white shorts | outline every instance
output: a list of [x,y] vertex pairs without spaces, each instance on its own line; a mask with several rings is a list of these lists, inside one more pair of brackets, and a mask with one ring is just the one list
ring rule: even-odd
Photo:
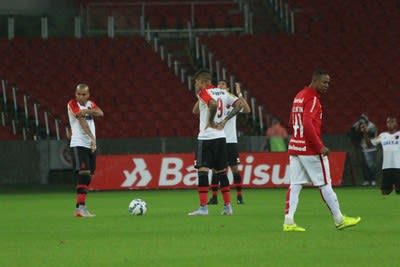
[[320,186],[331,183],[331,178],[329,165],[329,161],[327,156],[317,155],[290,155],[289,161],[290,173],[290,184],[306,184],[311,183],[315,186]]

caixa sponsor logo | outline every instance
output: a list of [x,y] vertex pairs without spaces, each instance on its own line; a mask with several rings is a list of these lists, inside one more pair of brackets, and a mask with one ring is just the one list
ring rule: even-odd
[[[132,158],[134,168],[130,170],[123,170],[123,172],[125,179],[121,185],[121,187],[146,187],[151,183],[155,183],[160,187],[183,186],[197,186],[197,172],[190,160],[186,160],[186,161],[179,157],[161,157],[159,165],[150,170],[144,158]],[[252,154],[245,157],[244,164],[238,165],[238,168],[241,173],[243,185],[250,185],[260,186],[270,184],[278,186],[280,185],[289,184],[289,166],[286,164],[266,164],[259,158],[256,159]],[[233,177],[231,171],[228,169],[228,176],[232,184]],[[158,182],[154,181],[155,180],[158,175]]]

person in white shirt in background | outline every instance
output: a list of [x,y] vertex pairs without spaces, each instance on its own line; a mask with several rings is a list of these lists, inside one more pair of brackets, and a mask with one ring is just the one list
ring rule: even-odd
[[380,133],[376,138],[370,139],[368,135],[368,129],[366,125],[361,125],[360,130],[362,131],[364,139],[368,147],[375,147],[380,144],[382,145],[383,153],[382,174],[382,178],[381,191],[384,196],[390,194],[394,187],[396,194],[400,194],[400,131],[398,130],[398,126],[397,119],[393,116],[388,116],[387,120],[386,118],[387,131]]

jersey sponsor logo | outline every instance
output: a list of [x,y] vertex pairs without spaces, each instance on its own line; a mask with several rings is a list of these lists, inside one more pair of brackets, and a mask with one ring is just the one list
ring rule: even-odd
[[88,121],[93,120],[93,117],[89,115],[85,115],[84,117],[86,121],[87,120]]
[[302,104],[304,102],[304,98],[295,98],[293,102],[294,103],[298,103]]
[[[97,169],[89,189],[96,190],[141,189],[182,188],[197,188],[197,171],[194,167],[193,162],[194,155],[191,153],[184,154],[130,155],[98,155],[97,160]],[[277,152],[275,153],[242,153],[241,157],[243,162],[238,167],[245,187],[259,188],[274,187],[287,187],[289,183],[289,158],[287,153],[283,152]],[[341,183],[344,165],[345,152],[331,152],[330,159],[333,185],[340,185]],[[229,169],[228,177],[231,182],[233,181],[233,175]],[[339,161],[335,159],[338,153],[340,154]],[[211,179],[211,170],[208,177]]]
[[293,145],[289,145],[288,148],[289,150],[300,151],[305,151],[307,150],[306,146],[300,147]]
[[386,140],[382,142],[382,145],[397,145],[399,144],[399,140]]
[[216,90],[212,90],[214,89],[208,91],[213,95],[217,96],[226,95],[226,92],[225,91],[220,89]]

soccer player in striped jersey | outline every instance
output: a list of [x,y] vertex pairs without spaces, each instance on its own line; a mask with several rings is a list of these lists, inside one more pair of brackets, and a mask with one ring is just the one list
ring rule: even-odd
[[369,147],[380,145],[381,143],[383,151],[382,178],[381,191],[383,195],[388,195],[392,192],[394,186],[396,194],[400,194],[400,131],[398,130],[398,126],[397,119],[393,116],[389,116],[386,121],[387,128],[387,132],[380,133],[376,138],[370,139],[368,133],[368,128],[366,123],[359,127],[363,134],[364,139]]
[[[220,181],[221,185],[221,190],[224,201],[224,208],[221,215],[232,215],[233,212],[230,200],[230,190],[229,181],[226,173],[227,163],[226,136],[224,131],[224,127],[227,121],[234,117],[242,108],[242,102],[235,96],[222,89],[216,87],[211,84],[211,75],[209,71],[201,68],[194,76],[197,95],[199,102],[199,124],[198,145],[196,151],[196,167],[198,171],[198,191],[200,203],[200,207],[196,210],[188,214],[191,216],[208,215],[208,207],[207,203],[208,197],[209,183],[208,174],[210,169],[214,170]],[[227,114],[224,109],[229,105],[233,106],[232,111]]]
[[[232,172],[233,178],[233,184],[236,189],[236,196],[237,204],[244,204],[242,192],[242,179],[239,172],[238,168],[238,164],[240,164],[240,160],[239,156],[237,142],[238,144],[237,135],[236,120],[236,116],[228,121],[225,126],[224,131],[226,135],[228,161],[228,165]],[[218,204],[218,195],[219,183],[218,176],[213,172],[211,183],[212,196],[207,204],[213,205]],[[239,83],[235,83],[236,94],[239,98],[243,105],[242,113],[250,113],[251,110],[241,91],[241,87]],[[227,82],[224,80],[220,80],[217,87],[225,90],[230,93],[230,89],[227,85]],[[226,106],[226,112],[229,113],[233,108],[232,106]]]
[[331,184],[328,156],[329,150],[323,143],[321,138],[322,108],[319,97],[329,89],[330,77],[328,73],[318,70],[313,73],[311,83],[299,92],[294,98],[290,118],[290,124],[293,130],[292,136],[289,142],[288,148],[290,173],[290,184],[286,196],[285,214],[284,218],[283,231],[306,231],[303,227],[297,226],[294,219],[299,200],[299,196],[303,186],[310,183],[314,186],[319,187],[322,199],[328,207],[333,217],[336,228],[340,230],[356,225],[360,222],[361,218],[344,216],[341,212],[337,196],[333,190]]
[[75,217],[94,217],[95,215],[89,212],[86,206],[86,200],[89,184],[96,168],[96,131],[93,117],[103,116],[104,114],[101,108],[93,101],[89,100],[90,94],[88,85],[84,84],[78,84],[75,93],[75,99],[69,101],[67,106],[69,121],[72,133],[70,143],[72,154],[74,172],[77,176],[76,197],[76,202]]

